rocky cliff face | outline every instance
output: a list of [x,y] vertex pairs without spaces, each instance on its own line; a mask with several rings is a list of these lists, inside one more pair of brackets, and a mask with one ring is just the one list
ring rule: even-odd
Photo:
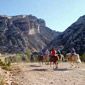
[[69,49],[73,47],[75,48],[77,53],[81,54],[85,53],[85,16],[80,17],[75,23],[74,23],[70,26],[61,34],[57,37],[48,45],[50,48],[54,47],[58,48],[56,47],[63,45],[65,50],[68,52],[69,52]]
[[21,15],[17,15],[19,16],[10,16],[12,17],[4,16],[0,16],[0,52],[16,52],[23,51],[29,48],[32,51],[38,50],[47,45],[58,33],[55,33],[57,32],[51,30],[50,28],[46,27],[46,24],[44,20],[42,19],[38,19],[37,17],[30,15],[25,15],[27,16]]

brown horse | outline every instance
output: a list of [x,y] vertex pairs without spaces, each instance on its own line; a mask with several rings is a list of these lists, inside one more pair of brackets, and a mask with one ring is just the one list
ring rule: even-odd
[[56,56],[51,56],[51,54],[49,60],[50,64],[50,67],[53,62],[53,69],[55,64],[55,68],[58,68],[58,62],[57,62],[59,59],[59,57],[56,53]]
[[49,55],[38,55],[38,61],[42,63],[42,65],[44,61],[46,65],[47,62],[49,62]]
[[46,63],[50,64],[50,67],[53,63],[53,68],[57,68],[58,66],[58,62],[57,61],[62,58],[59,57],[56,53],[56,56],[46,55],[40,55],[38,56],[38,60],[40,63],[41,64],[42,62],[42,65],[44,61],[46,65]]

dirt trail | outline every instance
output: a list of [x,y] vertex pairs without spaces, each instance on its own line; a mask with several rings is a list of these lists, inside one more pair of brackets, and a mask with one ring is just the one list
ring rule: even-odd
[[21,68],[21,72],[18,74],[13,76],[14,80],[19,82],[17,83],[20,85],[85,85],[85,64],[81,64],[77,65],[80,67],[78,68],[70,68],[71,65],[68,63],[59,63],[59,68],[57,70],[53,70],[53,68],[48,65],[44,65],[46,64],[40,66],[39,63],[23,63],[19,64],[15,64],[17,65]]

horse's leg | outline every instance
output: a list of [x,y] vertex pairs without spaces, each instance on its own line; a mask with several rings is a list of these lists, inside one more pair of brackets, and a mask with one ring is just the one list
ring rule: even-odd
[[41,66],[41,61],[39,61],[39,65]]
[[74,65],[75,63],[75,67],[73,68],[79,68],[78,62],[77,64],[75,61]]
[[50,68],[52,63],[53,62],[50,62]]
[[43,65],[43,56],[41,56],[40,60],[40,64]]
[[75,63],[77,64],[77,68],[79,68],[79,63]]
[[[60,54],[59,57],[60,61],[62,61],[62,56]],[[58,56],[57,55],[57,57],[58,57]]]
[[53,70],[55,67],[55,62],[53,62]]
[[65,61],[64,56],[62,57],[62,61]]
[[46,66],[46,57],[48,56],[43,56],[43,61],[45,64]]
[[56,70],[58,67],[58,62],[55,62]]
[[74,62],[71,62],[71,68],[75,68]]
[[58,63],[57,62],[53,62],[53,69],[57,69],[58,67]]

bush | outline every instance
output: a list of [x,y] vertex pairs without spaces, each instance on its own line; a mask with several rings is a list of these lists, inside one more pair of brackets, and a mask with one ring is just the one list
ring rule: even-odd
[[11,67],[6,65],[4,66],[1,67],[1,68],[8,71],[11,71]]
[[31,52],[28,48],[25,53],[26,57],[26,61],[30,61]]
[[16,62],[23,62],[24,61],[25,62],[29,62],[30,58],[30,50],[28,50],[24,53],[17,53],[16,56]]
[[17,53],[16,56],[16,62],[21,62],[22,60],[22,54],[21,53]]
[[4,64],[0,58],[0,66],[4,66],[5,64],[5,62]]
[[1,68],[9,71],[11,70],[10,65],[11,67],[11,63],[10,62],[6,63],[7,62],[2,62],[0,58],[0,64]]
[[81,61],[84,61],[85,63],[85,52],[84,54],[80,56]]

